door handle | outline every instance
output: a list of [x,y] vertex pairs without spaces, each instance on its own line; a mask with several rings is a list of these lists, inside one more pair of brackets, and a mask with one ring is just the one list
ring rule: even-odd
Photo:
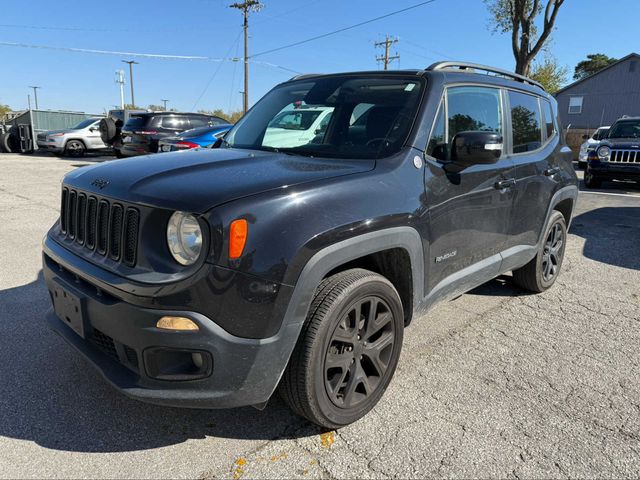
[[560,172],[560,168],[558,167],[553,167],[545,170],[544,173],[545,176],[552,176]]
[[497,181],[494,185],[495,188],[500,190],[510,188],[516,184],[516,180],[513,178],[509,179],[508,179]]

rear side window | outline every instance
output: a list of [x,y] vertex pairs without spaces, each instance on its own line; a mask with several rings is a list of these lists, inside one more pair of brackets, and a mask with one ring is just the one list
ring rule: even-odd
[[538,98],[534,96],[513,91],[508,91],[509,97],[511,113],[512,137],[513,153],[523,153],[533,151],[541,147],[542,141],[541,116],[539,105]]
[[557,132],[554,119],[552,107],[549,101],[545,100],[541,100],[542,105],[543,109],[544,119],[545,124],[546,138],[549,139],[553,137]]
[[129,130],[132,130],[141,128],[145,127],[146,124],[149,118],[150,117],[135,116],[131,116],[127,122],[125,128]]
[[209,126],[208,117],[192,116],[188,118],[190,123],[191,128],[195,128]]
[[160,121],[160,125],[162,128],[176,130],[186,130],[190,128],[189,122],[188,122],[187,118],[178,116],[162,116]]

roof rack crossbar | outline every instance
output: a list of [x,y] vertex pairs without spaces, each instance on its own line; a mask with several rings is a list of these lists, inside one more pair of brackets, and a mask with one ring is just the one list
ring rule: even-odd
[[490,73],[492,73],[536,86],[544,90],[544,87],[540,83],[525,76],[497,68],[484,65],[464,62],[452,61],[440,61],[442,62],[437,62],[431,65],[427,68],[428,71],[451,70],[459,70],[463,71],[469,69],[484,71]]

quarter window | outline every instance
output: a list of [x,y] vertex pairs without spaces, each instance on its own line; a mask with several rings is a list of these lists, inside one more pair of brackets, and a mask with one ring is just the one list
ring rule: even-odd
[[513,153],[521,153],[533,151],[541,147],[542,140],[541,119],[541,114],[539,106],[538,98],[534,96],[513,91],[509,91],[509,97],[511,112],[512,136]]
[[583,96],[571,96],[573,97],[569,97],[569,106],[568,113],[571,114],[578,114],[582,113],[583,100]]
[[548,139],[552,138],[557,132],[554,119],[553,112],[550,102],[546,100],[541,100],[543,108],[544,120],[545,123],[546,137]]

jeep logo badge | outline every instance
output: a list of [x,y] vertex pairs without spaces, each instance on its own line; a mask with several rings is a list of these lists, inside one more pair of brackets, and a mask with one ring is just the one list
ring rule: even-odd
[[92,185],[101,189],[105,188],[110,183],[108,180],[97,178],[92,181],[91,184]]

